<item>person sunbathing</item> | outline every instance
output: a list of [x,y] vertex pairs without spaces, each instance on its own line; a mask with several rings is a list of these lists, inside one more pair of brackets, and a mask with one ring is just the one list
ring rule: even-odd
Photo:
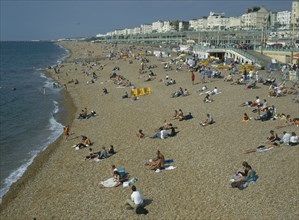
[[261,103],[259,96],[256,96],[256,100],[249,106],[252,107],[258,107],[262,104]]
[[286,119],[286,121],[284,125],[276,126],[277,129],[293,125],[299,125],[299,118],[296,118],[292,119],[290,115],[287,115],[285,121]]
[[191,112],[187,113],[189,114],[183,116],[183,118],[178,121],[188,120],[193,118],[193,116]]
[[265,98],[263,101],[262,107],[260,109],[261,111],[265,111],[268,106],[267,100]]
[[164,166],[165,158],[163,154],[158,150],[156,153],[156,157],[145,164],[147,167],[147,169],[151,170],[155,170],[159,169]]
[[184,116],[183,111],[180,109],[179,109],[176,116],[175,115],[175,119],[177,119],[182,120]]
[[224,81],[233,81],[233,75],[232,77],[231,73],[229,73],[228,76],[227,75],[224,79]]
[[213,100],[210,95],[211,94],[207,93],[203,101],[205,102],[203,103],[211,103]]
[[246,89],[251,89],[256,87],[256,81],[255,80],[251,80],[245,85],[246,87]]
[[81,110],[81,114],[80,112],[78,119],[83,119],[87,118],[87,113],[88,115],[87,111],[87,108],[83,109],[85,110]]
[[164,139],[169,136],[170,133],[169,130],[167,130],[162,127],[158,129],[160,130],[157,132],[152,136],[149,138],[157,138]]
[[89,148],[89,156],[88,154],[85,158],[85,160],[90,160],[96,158],[98,155],[98,153],[94,153],[92,148]]
[[271,142],[267,143],[263,144],[265,145],[261,145],[256,148],[247,150],[246,149],[245,154],[256,152],[262,152],[273,149],[275,147],[280,147],[280,144],[279,144],[275,142]]
[[86,136],[82,135],[82,139],[80,144],[79,142],[78,144],[73,146],[74,148],[79,150],[79,149],[87,147],[91,145],[91,143],[90,138],[89,140]]
[[98,159],[104,159],[108,158],[108,153],[104,146],[103,146],[101,151],[99,152],[98,153]]

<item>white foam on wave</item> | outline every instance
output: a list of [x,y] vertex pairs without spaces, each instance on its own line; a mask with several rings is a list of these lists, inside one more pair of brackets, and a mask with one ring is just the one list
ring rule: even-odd
[[58,59],[57,62],[59,64],[63,62],[70,54],[70,51],[66,48],[58,44],[58,46],[64,50],[66,54],[62,54],[64,55]]
[[54,107],[51,118],[49,119],[49,123],[48,130],[52,132],[51,133],[49,137],[47,138],[45,143],[40,146],[29,152],[30,158],[23,164],[18,168],[11,173],[4,181],[3,188],[0,189],[0,202],[2,202],[2,199],[4,195],[8,192],[11,185],[21,178],[24,173],[27,169],[30,164],[32,164],[32,163],[35,158],[39,154],[43,151],[61,135],[63,131],[63,126],[61,123],[57,122],[53,115],[57,113],[59,110],[58,102],[57,101],[53,101]]

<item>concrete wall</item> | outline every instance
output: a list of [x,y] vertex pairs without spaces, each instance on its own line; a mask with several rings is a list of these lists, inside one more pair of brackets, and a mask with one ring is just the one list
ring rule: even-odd
[[[271,51],[265,50],[264,49],[263,54],[277,60],[278,61],[282,63],[290,63],[291,61],[291,52],[277,51]],[[260,50],[257,50],[255,51],[260,53]],[[295,51],[294,54],[296,53]]]

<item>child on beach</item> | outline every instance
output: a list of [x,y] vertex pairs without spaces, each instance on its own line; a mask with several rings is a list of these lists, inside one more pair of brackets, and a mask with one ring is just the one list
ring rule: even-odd
[[65,140],[66,142],[70,134],[70,129],[68,125],[63,128],[64,132]]

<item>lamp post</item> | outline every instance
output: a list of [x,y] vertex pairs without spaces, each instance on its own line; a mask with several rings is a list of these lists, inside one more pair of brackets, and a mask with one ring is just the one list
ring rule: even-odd
[[292,25],[292,30],[291,45],[291,58],[290,56],[291,60],[291,65],[293,63],[293,59],[294,49],[294,39],[295,25],[295,15],[294,13],[294,17]]
[[261,54],[263,54],[263,47],[264,41],[263,43],[264,38],[263,34],[264,36],[264,27],[262,26],[261,40]]

